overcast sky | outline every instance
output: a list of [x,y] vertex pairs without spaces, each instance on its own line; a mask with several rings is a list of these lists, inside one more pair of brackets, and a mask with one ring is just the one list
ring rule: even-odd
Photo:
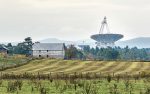
[[99,31],[100,26],[104,16],[107,16],[109,28],[111,33],[117,33],[124,34],[124,38],[123,40],[129,39],[137,37],[150,37],[150,0],[0,0],[0,40],[1,42],[6,41],[4,42],[13,41],[21,41],[26,37],[30,36],[34,40],[39,40],[47,38],[56,38],[64,40],[79,40],[86,39],[90,38],[90,35],[98,33]]

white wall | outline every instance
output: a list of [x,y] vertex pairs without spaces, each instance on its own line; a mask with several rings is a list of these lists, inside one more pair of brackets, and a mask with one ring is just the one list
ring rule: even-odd
[[43,57],[47,57],[47,54],[49,58],[62,58],[63,59],[65,55],[65,51],[64,50],[60,51],[50,51],[44,50],[40,51],[38,50],[34,50],[33,53],[33,57],[39,57],[40,54],[42,58]]

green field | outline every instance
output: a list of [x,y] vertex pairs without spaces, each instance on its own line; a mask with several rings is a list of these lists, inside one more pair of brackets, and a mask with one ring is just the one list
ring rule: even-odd
[[[106,79],[98,80],[81,80],[77,79],[77,80],[40,80],[18,80],[18,83],[20,84],[16,84],[15,80],[1,80],[0,87],[0,94],[150,94],[150,81],[147,79],[139,80],[135,82],[134,80],[123,80],[119,81],[113,80],[110,82],[109,83]],[[14,84],[15,82],[15,86]]]

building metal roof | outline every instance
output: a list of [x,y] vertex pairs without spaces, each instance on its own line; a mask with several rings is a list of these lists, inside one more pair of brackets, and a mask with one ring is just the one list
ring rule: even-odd
[[34,43],[32,47],[32,50],[49,50],[53,51],[64,50],[64,43]]

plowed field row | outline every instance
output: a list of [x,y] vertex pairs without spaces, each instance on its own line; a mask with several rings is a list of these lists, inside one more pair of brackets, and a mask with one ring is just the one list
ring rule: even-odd
[[48,59],[44,59],[42,60],[34,60],[29,63],[30,64],[25,65],[15,68],[5,70],[4,72],[9,73],[14,72],[12,73],[18,74],[27,72],[36,73],[40,72],[41,73],[47,74],[51,72],[55,73],[62,72],[68,73],[81,72],[96,72],[109,73],[113,73],[120,74],[128,72],[134,74],[138,73],[142,71],[150,72],[150,62],[135,62],[111,61],[89,61],[71,60],[64,60]]

